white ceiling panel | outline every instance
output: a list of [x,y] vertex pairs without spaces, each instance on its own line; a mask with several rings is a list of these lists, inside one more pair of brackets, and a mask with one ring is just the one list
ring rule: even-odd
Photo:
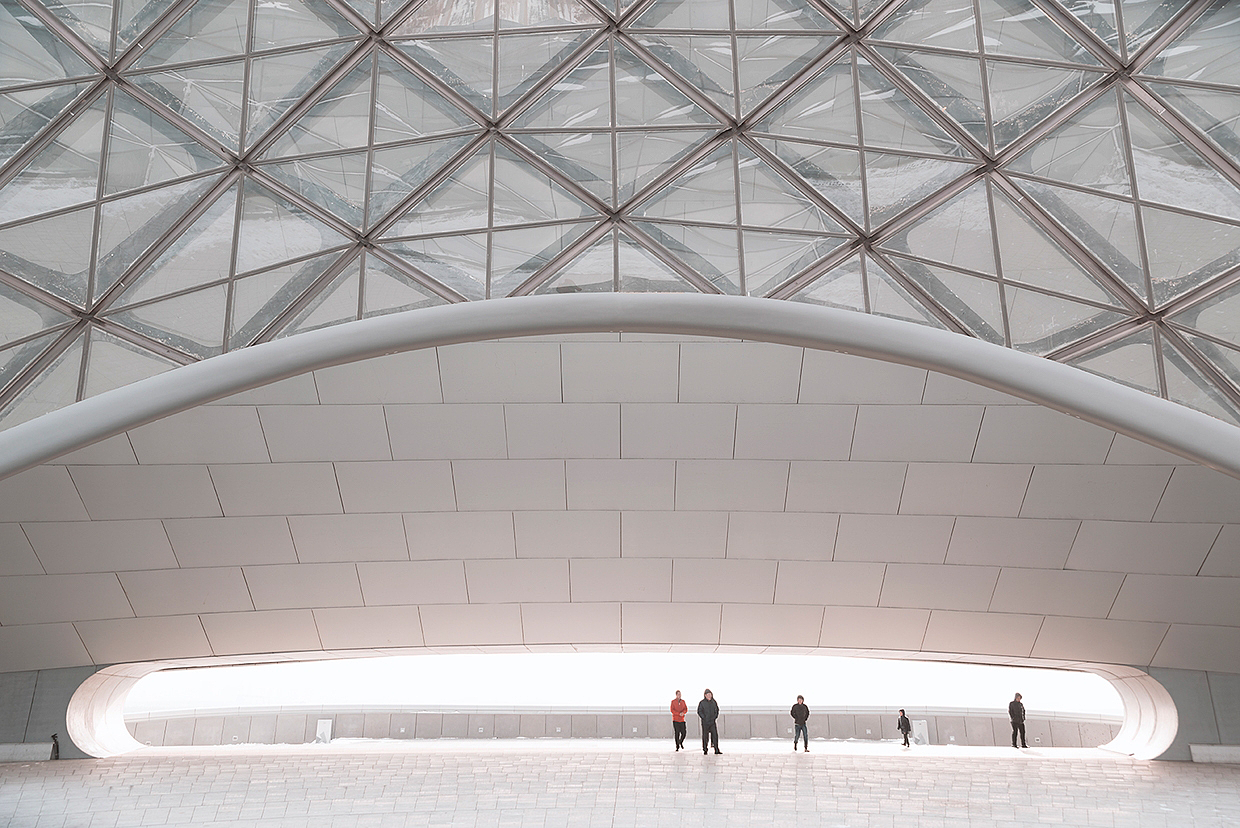
[[1224,526],[1211,549],[1207,558],[1199,574],[1214,576],[1240,576],[1240,525],[1233,524]]
[[469,645],[483,646],[492,645],[521,644],[522,640],[520,605],[516,604],[486,605],[473,604],[469,605],[444,605],[422,606],[420,612],[425,643],[427,647]]
[[676,462],[671,460],[570,460],[565,463],[568,495],[568,508],[574,510],[669,510],[675,507]]
[[307,373],[235,394],[212,403],[218,405],[261,405],[266,404],[313,405],[319,403],[318,393],[312,373]]
[[804,356],[799,403],[847,403],[916,404],[921,402],[926,382],[927,370],[840,353],[806,349]]
[[51,465],[112,465],[135,464],[137,460],[126,432],[102,440],[85,447],[60,456],[53,461]]
[[735,458],[745,459],[849,460],[856,415],[856,406],[794,404],[738,405],[736,427]]
[[527,645],[544,644],[586,644],[617,643],[621,641],[620,607],[619,603],[577,604],[566,603],[556,604],[535,604],[522,604],[521,612],[524,641]]
[[906,473],[906,463],[879,463],[791,461],[786,509],[791,512],[836,512],[894,514],[898,511]]
[[246,581],[239,567],[227,567],[118,573],[136,616],[165,616],[219,612],[240,612],[254,609]]
[[285,464],[261,464],[223,465],[211,467],[211,478],[226,516],[284,515],[340,513],[342,509],[335,468],[329,463],[289,463]]
[[1101,463],[1105,461],[1115,435],[1111,431],[1059,412],[1039,406],[998,406],[986,410],[973,459],[980,463]]
[[736,406],[728,404],[651,404],[629,403],[621,406],[621,455],[626,458],[709,458],[724,459],[733,457],[736,435]]
[[1154,515],[1155,521],[1180,522],[1196,521],[1218,523],[1240,523],[1240,480],[1222,474],[1211,469],[1200,466],[1178,466],[1175,470]]
[[1146,521],[1151,519],[1173,469],[1168,467],[1132,466],[1040,465],[1035,468],[1020,516],[1032,518],[1088,519]]
[[827,606],[824,610],[819,646],[852,649],[920,650],[930,615],[929,610],[867,607],[841,607]]
[[1083,521],[1066,565],[1067,569],[1183,575],[1197,575],[1220,531],[1218,524],[1165,524],[1111,521]]
[[955,523],[948,549],[947,563],[1058,569],[1063,569],[1080,525],[1080,521],[1066,520],[972,517],[958,517]]
[[[165,466],[88,466],[71,468],[70,473],[92,520],[114,520],[152,518],[207,517],[221,516],[221,506],[206,465],[169,465]],[[221,468],[269,468],[265,463],[243,466],[225,466]]]
[[519,342],[506,341],[462,344],[438,348],[443,402],[561,402],[560,345],[550,342]]
[[719,643],[721,619],[721,606],[716,603],[692,604],[644,603],[623,603],[622,608],[622,634],[624,643],[667,643],[669,630],[674,630],[677,643],[691,645],[711,645]]
[[[335,462],[335,476],[345,512],[356,513],[406,512],[456,510],[460,483],[460,475],[454,475],[455,468],[449,461],[439,460],[388,462]],[[325,508],[317,511],[330,511]]]
[[734,604],[725,603],[723,607],[720,637],[720,643],[724,645],[767,645],[772,641],[778,641],[784,646],[816,647],[819,643],[822,627],[823,607],[776,605]]
[[0,627],[0,672],[19,672],[75,666],[92,663],[91,656],[84,646],[80,637],[72,624],[58,623]]
[[213,652],[199,617],[191,616],[134,618],[79,622],[74,625],[94,664],[108,664],[169,658],[188,658],[210,656]]
[[424,644],[418,606],[388,606],[368,607],[322,608],[313,610],[313,617],[323,647],[328,650],[340,650],[382,647],[419,647]]
[[1014,517],[1019,513],[1033,468],[1028,465],[965,463],[909,463],[900,508],[900,514],[960,515],[1000,517]]
[[[457,508],[465,511],[514,510],[549,510],[565,508],[565,462],[561,460],[457,460],[452,463]],[[610,508],[575,504],[572,508]],[[574,461],[579,462],[620,462],[616,461]]]
[[1173,624],[1161,644],[1152,662],[1152,666],[1159,667],[1212,671],[1230,673],[1240,673],[1240,637],[1233,628],[1179,624]]
[[889,564],[886,569],[880,600],[881,606],[972,611],[985,611],[991,604],[991,599],[1000,571],[993,567],[909,564]]
[[1240,578],[1132,574],[1127,576],[1110,613],[1111,618],[1133,620],[1164,621],[1176,623],[1240,627]]
[[690,558],[725,558],[728,535],[729,517],[726,512],[626,512],[622,514],[621,557]]
[[1106,464],[1135,465],[1181,465],[1190,464],[1186,460],[1178,456],[1135,439],[1121,434],[1115,434],[1113,442],[1106,459]]
[[686,342],[680,346],[680,402],[764,403],[797,403],[801,369],[802,349],[752,342]]
[[238,463],[264,463],[270,460],[262,426],[255,408],[251,406],[204,406],[188,410],[129,431],[129,440],[140,464]]
[[664,559],[602,559],[569,561],[571,600],[581,602],[614,601],[643,602],[670,601],[672,593],[672,561]]
[[512,558],[516,556],[512,512],[439,513],[429,512],[404,515],[405,529],[410,556],[414,560],[464,559],[479,558]]
[[935,564],[945,561],[954,518],[941,516],[867,515],[841,514],[834,555],[834,560],[871,561],[888,561]]
[[676,508],[687,510],[726,509],[736,511],[782,511],[786,502],[789,465],[788,461],[750,460],[679,460],[676,465]]
[[971,653],[1020,657],[1026,657],[1030,654],[1043,618],[1038,616],[992,613],[982,614],[936,610],[931,615],[922,646],[923,650],[950,653]]
[[402,516],[398,514],[348,514],[344,515],[323,515],[291,516],[289,520],[298,560],[303,563],[361,561],[409,560],[409,555]]
[[620,513],[603,511],[517,512],[513,514],[517,558],[617,558],[620,554]]
[[11,576],[0,578],[0,625],[32,624],[127,617],[132,617],[134,613],[115,574],[64,574],[49,575]]
[[1074,660],[1137,665],[1148,665],[1168,630],[1168,624],[1087,618],[1047,617],[1039,632],[1032,653],[1033,657],[1049,657]]
[[87,521],[60,523],[29,523],[24,530],[47,573],[95,572],[174,568],[179,565],[162,525],[158,520],[133,521]]
[[[44,574],[44,569],[36,555],[20,525],[15,523],[0,524],[0,576]],[[54,526],[58,524],[48,524]]]
[[561,347],[563,382],[563,397],[565,402],[675,402],[678,398],[679,344],[656,342],[565,342]]
[[448,561],[380,562],[358,564],[357,572],[365,602],[368,606],[452,603],[468,603],[463,561]]
[[1123,574],[1108,572],[1079,572],[1058,570],[1005,568],[1001,573],[989,608],[995,611],[1080,617],[1104,618],[1108,614],[1124,578]]
[[500,459],[508,457],[503,406],[498,404],[437,404],[433,405],[387,405],[385,410],[392,455],[396,460],[449,459]]
[[878,563],[865,563],[818,561],[783,561],[778,562],[775,601],[780,604],[806,604],[874,607],[878,605],[886,567]]
[[382,460],[391,458],[383,407],[376,405],[330,405],[302,406],[261,406],[258,410],[272,461],[277,463],[343,460]]
[[508,453],[510,458],[620,458],[620,405],[612,403],[557,404],[510,404],[505,406],[505,413]]
[[185,567],[283,563],[295,563],[297,559],[286,517],[249,517],[219,518],[166,519],[163,524],[181,566]]
[[213,651],[218,655],[277,652],[291,652],[322,649],[322,645],[310,609],[204,615],[200,618]]
[[330,563],[320,564],[249,566],[243,568],[255,608],[261,610],[345,606],[357,606],[363,603],[355,564]]
[[949,405],[972,404],[992,406],[1015,405],[1033,405],[1025,400],[961,379],[929,370],[926,377],[925,388],[920,402],[929,405]]
[[440,389],[438,359],[435,349],[423,349],[379,357],[358,363],[321,369],[313,373],[320,401],[324,404],[387,403],[437,403],[443,401]]
[[775,561],[720,560],[711,559],[683,559],[673,562],[672,601],[679,602],[763,603],[768,605],[774,601],[777,565]]
[[862,405],[858,407],[855,432],[850,457],[860,461],[897,461],[968,462],[972,456],[984,408],[977,406]]
[[88,520],[92,517],[87,511],[66,468],[54,466],[39,466],[0,481],[0,522],[68,520]]
[[569,561],[553,559],[523,559],[497,560],[470,560],[465,562],[466,580],[470,603],[504,603],[537,602],[552,603],[569,601]]
[[727,558],[739,558],[823,561],[832,559],[839,519],[838,515],[809,513],[753,512],[734,512],[728,518]]

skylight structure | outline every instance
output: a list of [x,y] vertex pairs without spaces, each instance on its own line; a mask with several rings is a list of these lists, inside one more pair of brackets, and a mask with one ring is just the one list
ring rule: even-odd
[[1240,424],[1240,4],[1213,0],[434,0],[0,0],[0,428],[191,361],[311,329],[433,304],[580,291],[698,291],[816,303],[931,325],[1067,363]]

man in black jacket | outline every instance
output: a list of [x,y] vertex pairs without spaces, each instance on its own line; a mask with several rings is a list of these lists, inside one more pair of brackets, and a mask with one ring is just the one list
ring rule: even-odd
[[1019,732],[1020,743],[1019,748],[1027,748],[1025,730],[1025,708],[1021,700],[1023,695],[1016,693],[1013,701],[1009,703],[1009,716],[1012,727],[1012,747],[1017,748],[1017,737]]
[[704,698],[698,703],[697,712],[701,720],[702,744],[704,755],[708,753],[708,740],[713,747],[715,754],[721,754],[718,742],[717,720],[719,713],[719,707],[708,687],[704,692]]
[[806,723],[809,716],[809,710],[807,706],[804,702],[804,697],[798,694],[797,699],[797,703],[792,706],[790,714],[794,720],[794,753],[797,748],[798,737],[803,737],[804,741],[804,751],[809,753],[808,746],[808,732]]

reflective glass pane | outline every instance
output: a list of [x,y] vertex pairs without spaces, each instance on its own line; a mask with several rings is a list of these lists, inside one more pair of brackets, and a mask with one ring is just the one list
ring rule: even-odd
[[368,57],[350,72],[290,126],[288,131],[278,138],[263,156],[274,157],[325,152],[365,146],[370,141],[372,62]]
[[1124,195],[1132,193],[1126,156],[1124,135],[1115,92],[1109,92],[1051,132],[1027,151],[1009,163],[1008,168],[1058,181]]
[[391,226],[386,235],[390,237],[417,235],[457,230],[480,229],[490,226],[490,174],[491,160],[489,147],[484,147],[447,179],[414,205],[412,209]]
[[979,181],[895,236],[883,246],[887,249],[991,275],[996,275],[994,247],[990,230],[991,225],[985,183]]
[[1240,285],[1235,285],[1171,317],[1170,321],[1189,327],[1206,334],[1240,346]]
[[374,151],[372,156],[370,186],[370,201],[368,207],[368,227],[383,220],[408,196],[441,169],[471,140],[473,136],[461,136],[455,138],[404,145]]
[[548,33],[529,35],[501,35],[498,39],[498,69],[497,84],[498,106],[501,111],[506,109],[526,94],[574,53],[592,34],[587,31],[560,33]]
[[610,292],[614,290],[615,265],[616,257],[614,231],[599,239],[558,270],[552,278],[544,282],[534,290],[533,294],[565,294],[589,292]]
[[1081,340],[1123,320],[1125,316],[1115,311],[1097,308],[1030,290],[1007,285],[1004,292],[1012,347],[1025,352],[1044,355],[1073,342]]
[[118,26],[114,56],[119,55],[127,49],[160,18],[160,16],[172,6],[175,0],[117,0],[118,10],[117,20]]
[[617,126],[660,126],[703,124],[718,124],[716,120],[624,46],[615,44],[615,117]]
[[488,255],[487,233],[480,233],[463,236],[434,237],[405,242],[388,243],[383,246],[424,274],[465,298],[473,300],[485,298]]
[[0,412],[0,428],[8,428],[66,406],[77,401],[84,341],[84,334],[78,334],[70,345]]
[[321,156],[262,166],[262,170],[308,200],[322,207],[357,228],[362,228],[367,188],[367,152],[362,151],[330,156]]
[[1141,211],[1147,243],[1151,279],[1156,305],[1162,305],[1240,264],[1240,227],[1145,206]]
[[617,133],[616,139],[618,164],[616,172],[619,202],[623,203],[648,186],[673,166],[689,155],[714,134],[704,131],[669,131],[625,131]]
[[348,37],[356,37],[360,32],[324,0],[282,0],[278,3],[255,2],[251,46],[252,52],[280,48]]
[[1100,62],[1086,49],[1064,30],[1058,26],[1037,6],[1028,0],[980,0],[982,36],[985,50],[990,55],[1007,55],[1051,61],[1062,61],[1097,66]]
[[250,65],[246,136],[249,147],[300,99],[310,92],[323,76],[328,73],[350,48],[351,44],[344,43],[305,51],[278,54],[253,60]]
[[243,99],[245,64],[242,60],[235,62],[179,69],[134,76],[130,79],[149,93],[165,107],[187,119],[231,149],[236,150],[239,146]]
[[75,51],[49,31],[43,23],[29,13],[15,0],[0,0],[0,43],[4,44],[4,59],[0,63],[0,88],[28,83],[40,83],[61,78],[78,77],[93,74],[94,70]]
[[153,68],[168,64],[182,63],[244,54],[248,40],[248,32],[250,0],[199,0],[138,58],[135,68]]
[[1240,352],[1212,341],[1184,332],[1185,337],[1197,353],[1201,355],[1230,381],[1232,387],[1240,390]]
[[726,228],[660,223],[641,222],[637,225],[649,236],[703,279],[713,285],[722,293],[734,295],[742,294],[738,231],[734,228]]
[[476,127],[476,123],[417,76],[385,54],[380,53],[378,64],[378,83],[374,121],[374,139],[376,143],[386,143]]
[[263,187],[247,180],[243,193],[243,201],[236,250],[236,272],[240,274],[335,247],[348,242],[346,238],[295,205]]
[[821,233],[843,233],[846,229],[795,187],[786,179],[746,148],[738,147],[738,179],[742,221],[748,226],[803,230]]
[[0,224],[90,201],[97,197],[102,143],[105,121],[106,96],[101,96],[92,106],[60,132],[52,143],[41,151],[13,178],[0,191]]
[[507,296],[544,268],[551,260],[584,235],[592,225],[584,223],[565,225],[548,225],[494,232],[492,236],[489,294],[492,298]]
[[736,30],[824,30],[835,31],[839,28],[824,14],[805,0],[753,0],[749,2],[735,2],[733,10]]
[[617,238],[617,277],[620,291],[629,293],[640,292],[701,292],[665,262],[625,233],[618,233]]
[[[40,357],[48,346],[62,334],[64,330],[57,330],[24,341],[19,344],[0,349],[0,389],[2,389]],[[0,428],[6,427],[0,418]]]
[[563,174],[607,203],[614,203],[612,163],[612,134],[608,132],[514,134],[513,138]]
[[494,93],[494,37],[488,35],[484,37],[452,38],[431,38],[395,43],[399,49],[480,111],[488,115],[492,113]]
[[83,399],[159,374],[176,367],[177,363],[96,328],[91,329],[83,393]]
[[944,328],[943,323],[904,286],[871,259],[866,269],[866,283],[870,313],[939,328]]
[[611,125],[611,86],[610,49],[604,46],[588,55],[559,82],[555,84],[514,122],[515,127],[540,129],[607,127]]
[[1162,344],[1163,364],[1168,398],[1174,401],[1234,424],[1240,424],[1240,413],[1234,405],[1210,379],[1188,357],[1164,338]]
[[1216,2],[1184,32],[1163,50],[1142,72],[1150,75],[1240,86],[1240,9],[1234,3]]
[[903,156],[869,150],[864,152],[866,193],[868,208],[868,227],[877,227],[974,168],[972,163],[920,157]]
[[977,59],[882,47],[875,49],[928,96],[948,115],[969,133],[977,143],[984,147],[989,145],[986,115],[982,103],[981,64]]
[[710,35],[682,35],[662,34],[638,35],[638,42],[694,87],[708,96],[722,109],[729,114],[736,113],[735,79],[733,61],[732,37],[725,33]]
[[863,198],[862,156],[860,152],[793,141],[771,139],[758,139],[760,143],[771,151],[793,170],[804,182],[860,226],[865,226],[866,220]]
[[[1156,34],[1162,30],[1191,0],[1121,0],[1122,7],[1127,55],[1133,56]],[[1229,2],[1216,2],[1215,6],[1228,6]]]
[[[41,303],[35,299],[3,283],[0,283],[0,348],[6,347],[17,340],[32,336],[44,330],[70,322],[73,319]],[[0,369],[0,389],[4,386],[5,380]]]
[[1001,149],[1022,137],[1034,127],[1057,110],[1062,105],[1102,77],[1099,73],[1086,70],[1061,69],[1012,63],[1003,61],[987,61],[988,85],[996,148]]
[[1156,368],[1157,352],[1152,329],[1146,326],[1136,333],[1107,344],[1067,361],[1072,365],[1157,396],[1161,393]]
[[1116,54],[1123,56],[1122,40],[1118,28],[1118,18],[1115,10],[1120,0],[1057,0],[1058,4],[1065,8],[1079,21],[1088,28]]
[[856,256],[833,268],[789,297],[790,301],[797,301],[856,311],[865,312],[867,308],[862,267],[860,256]]
[[78,306],[84,306],[87,298],[96,214],[94,205],[32,222],[13,225],[0,231],[0,265],[5,271]]
[[737,173],[730,142],[718,148],[679,177],[636,211],[637,215],[653,218],[736,224],[738,220],[738,206],[736,198]]
[[445,304],[446,301],[430,290],[374,256],[366,256],[362,289],[362,318]]
[[57,86],[0,93],[0,165],[6,163],[56,117],[68,108],[90,84],[84,82]]
[[971,0],[907,0],[873,32],[874,39],[916,45],[932,46],[976,52],[979,48],[974,18],[974,7]]
[[120,310],[107,316],[109,320],[189,355],[204,359],[222,352],[227,292],[226,284],[213,287],[148,304]]
[[833,63],[814,77],[806,87],[783,103],[757,125],[757,129],[763,132],[822,141],[855,145],[859,142],[856,98],[854,90],[851,59],[846,57]]
[[492,226],[573,219],[593,214],[593,210],[535,167],[502,145],[497,145],[494,158],[492,200]]
[[208,150],[183,131],[118,89],[114,94],[112,118],[109,131],[104,195],[108,195],[190,176],[223,166],[223,159]]
[[359,317],[360,261],[351,265],[315,296],[288,324],[277,336],[281,338],[298,333],[353,321]]
[[737,93],[740,114],[747,114],[764,102],[831,45],[833,38],[775,35],[759,36],[736,36]]
[[788,280],[809,268],[844,243],[844,239],[811,235],[752,231],[743,231],[743,246],[747,293],[752,296],[765,296]]
[[1240,162],[1240,92],[1220,91],[1152,82],[1148,85],[1178,113],[1201,130],[1234,162]]
[[915,283],[939,305],[976,337],[1000,345],[1006,344],[1004,320],[999,286],[997,282],[965,274],[946,268],[893,256],[891,260],[902,273]]
[[633,25],[637,27],[648,28],[710,30],[725,30],[731,27],[729,8],[730,4],[711,0],[654,0],[651,6],[641,14]]
[[601,22],[599,17],[584,4],[575,0],[546,0],[542,2],[528,2],[528,0],[499,0],[498,6],[499,26],[504,29],[532,28],[591,25],[597,25]]
[[413,11],[395,26],[393,34],[399,35],[441,31],[492,31],[495,27],[496,0],[439,0],[439,2],[417,3]]
[[857,65],[862,119],[862,133],[865,146],[892,149],[899,152],[930,153],[956,157],[966,157],[971,155],[908,96],[866,60],[859,60]]
[[247,345],[254,341],[285,311],[313,285],[340,256],[333,254],[293,263],[235,280],[233,290],[229,342],[230,350]]
[[50,11],[70,29],[85,41],[106,59],[111,53],[113,7],[111,0],[40,0],[41,4]]

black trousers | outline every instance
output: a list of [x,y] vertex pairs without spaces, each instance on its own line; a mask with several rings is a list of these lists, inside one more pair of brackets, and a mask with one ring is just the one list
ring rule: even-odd
[[677,748],[683,747],[684,741],[686,737],[687,729],[686,723],[682,721],[673,721],[675,744]]
[[710,722],[709,724],[704,721],[702,723],[702,747],[705,754],[708,748],[708,741],[717,753],[719,749],[719,742],[717,726],[717,722]]
[[1017,747],[1017,737],[1019,732],[1020,747],[1027,747],[1025,729],[1025,723],[1022,721],[1020,722],[1012,721],[1012,743],[1013,747]]

